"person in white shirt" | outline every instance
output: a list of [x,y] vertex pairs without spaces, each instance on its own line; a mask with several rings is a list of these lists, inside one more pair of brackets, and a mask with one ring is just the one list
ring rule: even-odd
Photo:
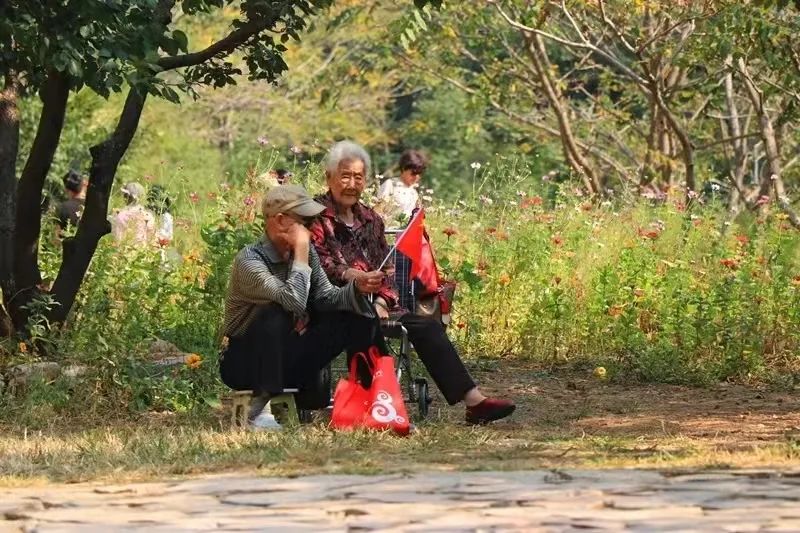
[[146,245],[152,242],[155,234],[155,219],[154,214],[140,203],[145,195],[145,188],[140,184],[133,181],[122,186],[121,192],[127,205],[111,217],[112,234],[117,242],[126,242],[141,245]]
[[416,208],[421,206],[417,190],[420,180],[427,167],[428,161],[424,154],[416,150],[406,150],[401,156],[398,164],[400,172],[399,178],[390,178],[381,185],[377,197],[378,203],[375,207],[389,227],[401,220],[408,221]]

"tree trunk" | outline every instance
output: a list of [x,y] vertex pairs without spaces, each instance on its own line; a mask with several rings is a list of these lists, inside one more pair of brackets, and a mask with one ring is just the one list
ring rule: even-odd
[[[16,77],[11,73],[6,73],[3,90],[0,94],[0,293],[6,302],[12,299],[14,294],[13,265],[13,238],[14,232],[16,185],[16,162],[18,154],[19,138],[19,114],[17,103],[19,88]],[[4,308],[0,305],[0,337],[9,335],[8,316]]]
[[53,71],[48,76],[40,92],[43,106],[34,142],[19,181],[16,202],[17,206],[14,236],[14,267],[13,271],[16,293],[15,298],[9,304],[8,310],[17,329],[23,328],[27,321],[28,315],[22,307],[33,299],[37,293],[41,277],[38,262],[38,249],[41,226],[41,197],[44,184],[58,146],[65,116],[69,90],[69,79],[62,73]]
[[761,191],[771,191],[776,202],[780,208],[788,217],[792,225],[796,228],[800,228],[800,217],[792,208],[786,195],[782,179],[782,166],[781,157],[773,122],[764,104],[764,95],[748,73],[747,65],[743,58],[739,58],[739,69],[743,75],[745,87],[759,119],[759,128],[767,158],[767,172],[763,173]]
[[[745,139],[741,139],[742,129],[735,97],[732,72],[728,72],[724,78],[724,84],[728,117],[728,136],[732,138],[733,154],[733,161],[730,166],[729,177],[733,186],[729,200],[728,210],[731,215],[738,213],[741,204],[744,200],[742,193],[744,189],[744,176],[747,169],[747,153],[745,149]],[[731,64],[732,60],[729,56],[725,64]]]
[[108,219],[108,205],[112,187],[119,163],[127,150],[138,126],[146,95],[140,94],[134,89],[130,89],[115,130],[109,138],[91,148],[92,161],[84,212],[78,225],[76,235],[64,251],[62,264],[50,292],[58,304],[51,310],[49,318],[55,322],[64,322],[73,305],[79,289],[100,239],[111,231]]
[[551,66],[546,54],[542,38],[538,35],[522,32],[526,42],[526,51],[541,82],[548,100],[552,107],[556,116],[565,157],[570,165],[582,178],[585,186],[590,194],[602,194],[602,188],[597,174],[578,146],[572,130],[570,120],[564,107],[563,98],[551,75]]

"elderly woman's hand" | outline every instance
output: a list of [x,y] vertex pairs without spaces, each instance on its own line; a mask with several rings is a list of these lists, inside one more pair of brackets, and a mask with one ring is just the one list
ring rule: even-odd
[[349,278],[354,280],[357,289],[364,294],[371,294],[377,292],[381,287],[384,276],[384,273],[376,271],[372,272],[365,272],[354,269],[349,269],[348,274]]

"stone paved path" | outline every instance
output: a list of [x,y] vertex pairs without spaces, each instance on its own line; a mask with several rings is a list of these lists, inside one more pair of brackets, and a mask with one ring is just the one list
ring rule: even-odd
[[316,476],[291,479],[225,475],[179,481],[108,486],[80,485],[0,490],[0,531],[120,531],[143,529],[153,533],[163,531],[336,531],[359,530],[423,531],[573,531],[589,529],[619,531],[800,531],[800,470],[784,472],[761,471],[709,472],[680,474],[638,470],[564,471],[453,473],[369,476]]

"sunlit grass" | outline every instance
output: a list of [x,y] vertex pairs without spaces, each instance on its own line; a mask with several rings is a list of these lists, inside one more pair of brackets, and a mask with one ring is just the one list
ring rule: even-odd
[[41,434],[6,433],[0,437],[0,485],[33,484],[44,481],[73,482],[96,480],[110,481],[139,480],[228,471],[249,471],[262,475],[300,475],[326,473],[383,473],[431,470],[479,470],[583,467],[587,468],[626,467],[660,468],[789,465],[796,461],[800,452],[790,443],[771,443],[743,448],[732,448],[707,441],[679,436],[650,436],[645,438],[550,436],[544,438],[536,431],[526,429],[510,431],[435,423],[422,426],[409,438],[400,438],[389,434],[333,432],[323,425],[308,426],[279,433],[259,433],[167,424],[115,426]]

